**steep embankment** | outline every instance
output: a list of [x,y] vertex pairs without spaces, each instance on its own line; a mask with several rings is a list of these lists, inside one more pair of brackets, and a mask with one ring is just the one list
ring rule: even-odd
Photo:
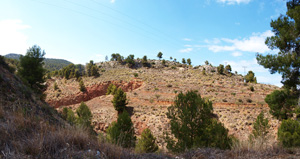
[[[118,118],[111,102],[113,95],[105,95],[105,90],[111,81],[125,89],[129,101],[127,110],[131,113],[131,117],[134,124],[137,136],[141,133],[144,128],[150,128],[158,140],[159,146],[165,146],[162,137],[164,132],[169,130],[168,120],[166,114],[168,106],[172,105],[174,99],[179,92],[185,92],[189,90],[197,90],[203,97],[213,101],[214,110],[221,122],[229,129],[230,133],[241,139],[247,139],[248,136],[252,129],[252,125],[256,117],[261,111],[265,111],[265,115],[270,121],[272,138],[275,139],[275,135],[278,125],[278,121],[271,118],[268,107],[264,100],[265,96],[279,87],[263,84],[245,83],[242,76],[234,74],[230,75],[220,75],[216,73],[216,68],[207,65],[193,68],[191,67],[181,67],[170,64],[168,68],[160,65],[159,61],[155,61],[156,68],[146,68],[130,69],[123,66],[119,66],[115,62],[101,63],[101,74],[99,78],[84,77],[83,80],[87,88],[95,91],[102,92],[85,101],[92,111],[93,115],[93,121],[96,131],[105,132],[110,123]],[[53,101],[49,104],[61,101],[77,101],[75,102],[64,103],[74,110],[80,105],[75,103],[81,102],[72,99],[74,95],[85,96],[79,92],[78,82],[73,79],[69,80],[55,78],[48,81],[47,97],[47,101]],[[137,83],[136,86],[127,88],[115,81],[121,81],[125,84],[130,82]],[[60,91],[52,89],[55,81],[58,85]],[[203,67],[207,71],[203,74]]]

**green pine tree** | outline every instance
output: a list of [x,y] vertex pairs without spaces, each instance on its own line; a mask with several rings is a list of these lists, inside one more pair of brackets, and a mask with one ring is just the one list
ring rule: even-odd
[[156,139],[152,134],[150,130],[151,129],[145,128],[147,129],[144,129],[141,135],[141,137],[138,141],[137,145],[136,146],[136,151],[139,153],[152,153],[157,151],[158,149],[158,147],[156,143]]

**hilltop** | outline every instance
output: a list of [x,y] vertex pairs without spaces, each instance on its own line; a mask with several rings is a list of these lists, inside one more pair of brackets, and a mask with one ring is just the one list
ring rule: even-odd
[[[53,71],[63,69],[61,68],[68,66],[66,65],[72,64],[72,62],[62,59],[46,58],[44,60],[44,65],[45,69],[50,70],[48,71]],[[11,53],[9,54],[8,54],[4,56],[5,58],[19,60],[19,59],[21,55],[22,54]]]
[[[129,100],[128,109],[132,114],[131,118],[134,123],[136,135],[140,135],[145,128],[150,128],[158,140],[159,147],[164,147],[163,133],[169,130],[168,120],[166,114],[168,107],[172,105],[174,99],[179,92],[185,92],[189,90],[195,90],[203,96],[213,102],[214,112],[222,123],[228,128],[230,133],[242,140],[247,139],[252,129],[252,125],[258,114],[263,111],[270,121],[272,138],[272,142],[275,142],[277,129],[280,123],[270,116],[268,107],[264,100],[265,96],[274,90],[279,88],[277,86],[255,83],[245,83],[243,75],[234,74],[218,74],[216,67],[209,65],[198,66],[194,67],[182,64],[172,61],[165,61],[165,63],[159,60],[149,60],[149,67],[142,67],[142,64],[137,60],[132,68],[115,61],[96,63],[99,69],[100,77],[82,77],[88,91],[82,93],[79,89],[79,85],[77,80],[73,78],[68,80],[56,77],[47,81],[48,88],[45,92],[47,95],[46,101],[51,105],[60,110],[64,107],[68,107],[74,110],[78,107],[81,101],[86,101],[93,114],[93,123],[97,132],[105,132],[111,122],[117,120],[117,114],[111,102],[113,95],[106,95],[107,87],[112,83],[126,91]],[[54,83],[57,83],[59,90],[54,90]]]

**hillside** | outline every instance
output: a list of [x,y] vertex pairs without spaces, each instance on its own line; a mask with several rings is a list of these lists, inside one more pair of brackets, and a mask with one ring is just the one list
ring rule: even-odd
[[0,139],[0,158],[14,159],[27,158],[105,158],[103,159],[116,158],[124,159],[131,158],[163,158],[155,154],[150,154],[146,156],[136,155],[129,151],[113,145],[105,143],[101,143],[95,135],[91,135],[87,130],[69,124],[51,107],[46,103],[42,101],[38,98],[38,95],[32,92],[30,88],[26,87],[18,77],[7,70],[7,67],[0,58]]
[[[180,154],[168,154],[160,152],[159,153],[137,154],[130,149],[124,149],[101,140],[101,135],[98,137],[90,134],[87,130],[71,125],[61,118],[57,111],[44,102],[39,99],[39,95],[34,93],[30,88],[26,87],[18,77],[7,70],[7,66],[0,61],[0,149],[0,158],[102,158],[106,159],[115,158],[126,159],[130,158],[137,159],[186,158],[184,159],[200,158],[297,158],[300,154],[292,150],[286,151],[278,147],[265,150],[249,150],[242,147],[233,147],[233,150],[222,150],[207,148],[197,149]],[[169,99],[177,94],[165,88],[180,90],[178,88],[185,88],[190,85],[188,83],[184,87],[165,85],[166,76],[158,85],[152,82],[158,82],[158,79],[154,80],[157,76],[149,77],[148,71],[151,70],[153,74],[160,75],[164,74],[161,69],[142,69],[134,70],[119,66],[112,68],[101,64],[103,69],[100,78],[84,78],[88,88],[87,94],[84,95],[75,90],[77,83],[73,80],[53,79],[46,82],[49,86],[47,91],[48,95],[47,99],[50,104],[51,96],[54,91],[51,92],[53,81],[59,82],[59,90],[53,94],[60,94],[57,99],[71,99],[67,102],[76,103],[76,99],[80,97],[84,100],[93,111],[95,127],[97,131],[105,130],[110,122],[116,118],[116,113],[113,109],[110,102],[113,96],[109,95],[103,95],[108,83],[114,83],[126,91],[130,99],[128,109],[131,113],[138,135],[143,128],[149,127],[158,135],[157,130],[162,131],[166,127],[165,115],[166,107],[172,103]],[[239,108],[233,104],[230,106],[215,106],[215,113],[220,114],[224,108],[229,117],[242,110],[252,110],[251,113],[247,112],[251,117],[257,111],[266,107],[255,107],[258,105],[241,104]],[[171,77],[174,78],[176,73],[180,73],[187,74],[191,69],[182,70],[178,68]],[[69,107],[76,108],[78,104],[69,105],[65,103]],[[138,74],[138,78],[134,77],[133,72]],[[269,87],[273,90],[273,87],[265,85],[261,87]],[[162,144],[161,138],[158,138],[160,145]],[[62,106],[58,103],[57,107],[62,108]],[[121,80],[111,81],[116,78]],[[163,71],[171,71],[166,68]],[[117,74],[121,74],[120,78],[118,78]],[[152,86],[156,86],[152,91]],[[157,94],[154,98],[152,94]]]
[[[61,68],[65,67],[70,64],[71,64],[73,63],[63,59],[61,59],[45,58],[44,63],[46,64],[44,65],[45,69],[46,69],[50,71],[60,70]],[[11,59],[14,59],[19,60],[19,59],[21,55],[21,54],[10,53],[10,54],[5,55],[4,57]]]
[[[167,62],[168,67],[161,64],[162,61],[152,60],[152,68],[136,66],[136,69],[132,69],[113,61],[101,63],[96,64],[101,68],[100,72],[101,76],[97,78],[89,77],[84,77],[83,80],[88,91],[84,93],[80,92],[78,82],[74,79],[67,80],[58,78],[55,78],[47,81],[48,88],[45,93],[47,94],[46,101],[51,105],[59,109],[67,106],[75,110],[81,101],[85,101],[93,113],[93,122],[95,126],[95,130],[99,132],[105,132],[111,122],[117,120],[117,114],[111,102],[113,95],[105,95],[108,84],[113,83],[127,92],[127,96],[129,99],[128,109],[132,114],[131,118],[134,123],[136,134],[139,136],[143,129],[150,128],[158,140],[159,147],[164,147],[163,133],[169,130],[168,120],[166,114],[168,106],[171,106],[176,95],[180,92],[185,92],[189,90],[196,90],[204,97],[212,101],[214,108],[214,112],[229,131],[239,139],[246,140],[251,131],[253,122],[261,111],[264,111],[266,116],[270,121],[272,138],[272,142],[275,142],[277,129],[279,122],[271,117],[268,106],[264,101],[265,96],[274,90],[279,88],[273,85],[246,83],[241,75],[231,74],[233,75],[217,75],[216,68],[209,65],[198,66],[193,68],[172,62]],[[55,91],[53,87],[55,81],[60,89]],[[206,71],[206,75],[203,74],[203,67]],[[251,86],[255,90],[250,90]]]

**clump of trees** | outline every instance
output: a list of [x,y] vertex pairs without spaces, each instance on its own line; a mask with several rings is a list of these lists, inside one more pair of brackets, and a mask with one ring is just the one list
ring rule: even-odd
[[247,75],[244,77],[246,82],[249,83],[257,83],[257,81],[255,75],[253,71],[248,71]]
[[128,65],[131,69],[135,64],[134,57],[135,56],[131,54],[131,55],[128,56],[125,61]]
[[90,78],[90,76],[99,77],[100,76],[99,72],[97,71],[99,71],[97,65],[95,64],[94,63],[92,59],[86,66],[87,74]]
[[224,66],[225,65],[221,64],[217,67],[217,70],[218,74],[223,74],[224,72]]
[[146,54],[145,57],[144,55],[141,62],[143,66],[144,67],[149,67],[149,63],[148,62]]
[[[268,37],[265,42],[270,49],[278,49],[280,53],[276,54],[269,54],[265,56],[261,54],[257,54],[256,58],[259,64],[269,69],[272,74],[277,72],[282,75],[283,90],[276,90],[266,97],[265,100],[268,104],[270,108],[270,112],[273,116],[282,121],[282,122],[278,130],[278,139],[284,147],[300,147],[300,132],[299,119],[300,115],[299,102],[298,104],[300,93],[299,87],[300,83],[300,47],[299,43],[300,25],[300,1],[293,0],[289,0],[286,4],[287,4],[287,10],[286,15],[281,15],[276,19],[271,21],[272,31],[275,33],[274,36]],[[296,120],[291,117],[295,116]]]
[[179,93],[176,98],[173,105],[168,108],[167,116],[170,120],[171,132],[174,138],[170,137],[167,133],[166,140],[168,149],[174,152],[182,152],[188,149],[199,147],[214,147],[224,149],[229,149],[232,142],[232,138],[228,134],[228,130],[219,122],[213,117],[213,108],[211,102],[203,98],[198,94],[194,91],[189,91],[186,93]]
[[42,83],[44,82],[44,78],[46,71],[43,67],[44,63],[43,60],[44,62],[45,51],[40,48],[39,46],[35,45],[28,49],[26,55],[20,57],[20,67],[18,71],[18,75],[27,83],[28,83],[31,88],[42,89],[43,87]]
[[111,61],[119,61],[117,62],[122,63],[124,61],[124,57],[122,56],[118,53],[115,53],[111,54]]
[[232,70],[230,65],[228,65],[230,64],[226,65],[225,69],[226,73],[231,73]]
[[69,122],[69,123],[78,125],[83,127],[88,128],[91,130],[92,130],[91,122],[92,118],[92,114],[90,110],[87,105],[83,102],[82,101],[80,105],[76,110],[76,116],[75,114],[70,108],[64,107],[62,111],[62,118]]

